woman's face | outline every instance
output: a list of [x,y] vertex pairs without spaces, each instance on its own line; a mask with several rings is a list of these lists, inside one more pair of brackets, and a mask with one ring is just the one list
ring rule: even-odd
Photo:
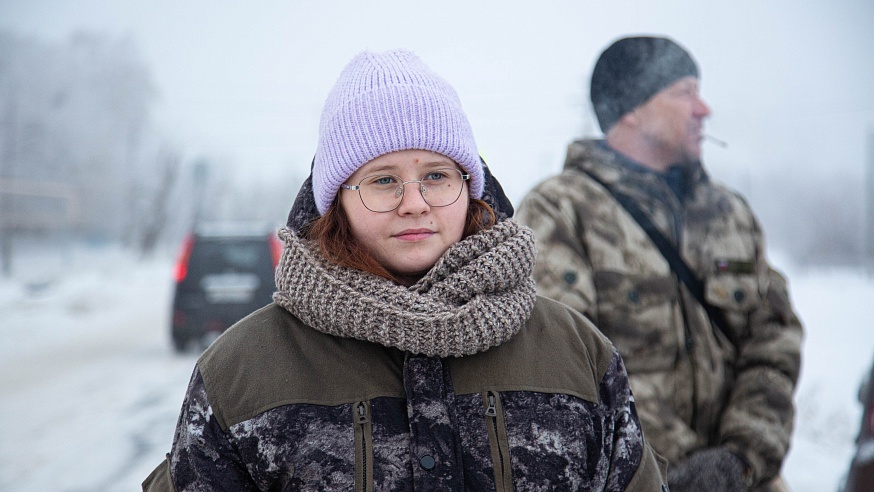
[[[415,277],[426,273],[451,245],[459,241],[463,234],[469,201],[468,186],[463,182],[460,197],[451,205],[439,207],[430,206],[423,197],[418,183],[404,184],[404,192],[399,207],[389,212],[374,212],[365,207],[359,191],[340,189],[340,203],[348,217],[353,234],[361,246],[367,249],[372,256],[390,272],[401,277]],[[385,154],[370,161],[360,168],[346,180],[346,185],[359,185],[362,179],[378,175],[394,175],[405,181],[439,178],[438,169],[460,169],[454,161],[440,154],[422,150],[404,150]],[[380,182],[393,183],[391,179],[385,179]]]

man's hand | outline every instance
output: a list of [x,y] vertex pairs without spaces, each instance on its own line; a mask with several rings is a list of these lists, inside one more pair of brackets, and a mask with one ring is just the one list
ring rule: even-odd
[[671,492],[741,492],[746,491],[744,472],[745,465],[737,455],[723,448],[706,448],[692,454],[670,466],[668,470],[668,482]]

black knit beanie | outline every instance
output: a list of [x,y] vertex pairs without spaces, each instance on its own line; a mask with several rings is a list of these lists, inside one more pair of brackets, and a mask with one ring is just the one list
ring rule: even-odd
[[631,111],[658,92],[679,79],[688,76],[698,77],[698,67],[687,51],[672,40],[660,37],[629,37],[618,40],[602,53],[593,70],[590,91],[593,107],[601,128],[604,134],[626,113]]

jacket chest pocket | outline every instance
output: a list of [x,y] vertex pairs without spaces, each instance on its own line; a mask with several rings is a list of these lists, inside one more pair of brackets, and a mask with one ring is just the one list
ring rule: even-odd
[[677,283],[673,278],[666,276],[643,276],[614,271],[597,271],[594,278],[598,296],[595,323],[613,342],[622,355],[629,372],[665,369],[673,366],[679,339],[677,328]]
[[730,332],[724,335],[735,342],[746,336],[748,331],[747,322],[750,312],[762,304],[763,298],[758,277],[753,273],[717,273],[707,278],[705,282],[705,300],[720,311],[723,315]]

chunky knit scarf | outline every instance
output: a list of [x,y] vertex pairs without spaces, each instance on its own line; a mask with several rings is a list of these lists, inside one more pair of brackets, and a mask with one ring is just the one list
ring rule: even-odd
[[364,340],[418,354],[441,357],[470,355],[500,344],[512,338],[529,317],[534,305],[536,293],[531,273],[535,257],[533,236],[530,230],[509,219],[452,245],[426,275],[409,288],[374,275],[328,262],[317,249],[286,228],[279,232],[286,246],[276,274],[277,291],[274,295],[275,302],[312,327],[327,334]]

